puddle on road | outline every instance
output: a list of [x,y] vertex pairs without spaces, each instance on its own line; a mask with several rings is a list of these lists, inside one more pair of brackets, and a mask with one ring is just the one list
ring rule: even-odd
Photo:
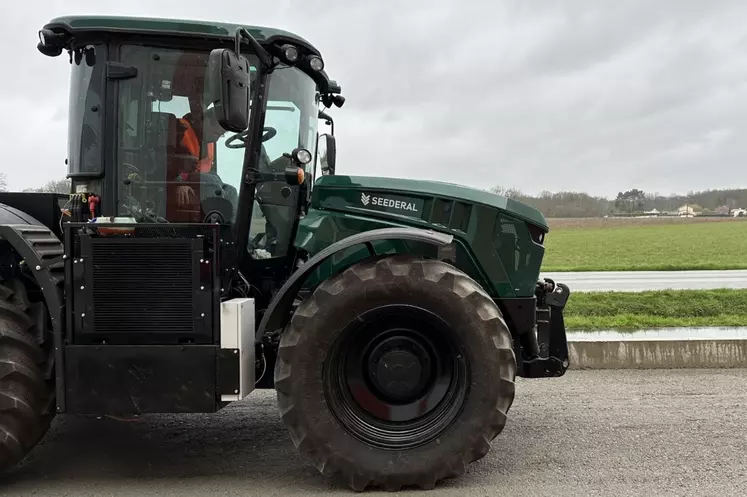
[[648,341],[701,340],[734,340],[747,339],[747,327],[712,327],[694,328],[685,327],[681,328],[671,328],[635,331],[627,330],[609,330],[589,332],[579,331],[568,331],[568,340],[572,342],[591,341]]

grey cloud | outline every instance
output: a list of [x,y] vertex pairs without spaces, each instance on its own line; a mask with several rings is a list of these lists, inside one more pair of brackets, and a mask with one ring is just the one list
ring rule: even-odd
[[572,189],[607,195],[633,187],[665,193],[692,189],[747,186],[747,139],[747,98],[747,28],[744,23],[747,5],[740,1],[563,1],[559,2],[434,0],[430,1],[285,1],[247,4],[239,17],[229,2],[222,11],[214,11],[214,3],[191,0],[164,2],[67,1],[57,2],[48,11],[25,9],[18,3],[4,21],[4,55],[19,61],[14,77],[0,82],[4,107],[10,101],[19,121],[0,125],[10,143],[38,143],[34,149],[10,152],[13,157],[39,166],[7,170],[11,186],[20,188],[39,183],[41,176],[59,177],[64,174],[65,134],[67,61],[46,59],[35,51],[36,30],[53,15],[86,12],[227,20],[277,26],[299,33],[323,51],[329,74],[340,82],[348,101],[343,109],[332,109],[337,122],[339,170],[344,173],[411,177],[461,183],[485,189],[497,183],[529,191]]

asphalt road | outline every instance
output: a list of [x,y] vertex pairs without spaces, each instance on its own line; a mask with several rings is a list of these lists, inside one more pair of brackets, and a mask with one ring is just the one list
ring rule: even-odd
[[542,273],[540,277],[546,277],[568,285],[572,292],[605,291],[618,291],[635,292],[653,290],[678,289],[717,289],[722,288],[743,289],[747,288],[747,270],[725,270],[719,271],[699,270],[697,271],[647,271],[595,272],[552,272]]
[[[438,496],[449,495],[484,496],[504,495],[591,496],[657,496],[664,495],[743,496],[747,487],[747,370],[651,370],[647,371],[572,371],[561,379],[519,380],[517,397],[508,424],[485,459],[472,465],[466,477],[443,484],[430,492],[409,491],[402,494]],[[333,481],[327,481],[295,453],[279,420],[272,392],[260,392],[253,400],[236,404],[215,415],[153,416],[139,422],[70,418],[56,420],[52,430],[22,466],[2,480],[0,494],[7,496],[182,496],[355,495]]]

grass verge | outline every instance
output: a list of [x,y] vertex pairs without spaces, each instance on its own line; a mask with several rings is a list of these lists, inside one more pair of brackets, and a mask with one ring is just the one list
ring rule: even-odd
[[688,270],[704,270],[747,269],[747,221],[726,222],[673,223],[667,224],[598,225],[566,227],[551,230],[546,242],[546,250],[542,267],[543,271],[569,271]]
[[636,292],[593,292],[572,294],[566,306],[564,315],[567,329],[576,331],[618,329],[627,330],[675,327],[747,326],[747,290],[718,289],[720,290],[683,290]]

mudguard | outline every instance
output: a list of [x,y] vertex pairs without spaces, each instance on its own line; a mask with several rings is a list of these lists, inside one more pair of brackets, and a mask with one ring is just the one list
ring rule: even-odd
[[[407,240],[427,243],[440,247],[446,247],[452,243],[453,235],[428,230],[413,228],[382,228],[358,233],[333,243],[309,259],[301,268],[294,272],[278,292],[263,316],[255,336],[255,341],[260,341],[267,330],[274,331],[283,327],[287,324],[295,297],[310,274],[322,263],[330,257],[339,252],[360,244],[370,244],[375,241],[392,240]],[[372,251],[372,245],[368,247]]]
[[[53,327],[53,342],[56,350],[60,352],[62,345],[62,338],[64,331],[64,245],[56,235],[47,227],[34,218],[25,213],[4,204],[0,204],[0,240],[7,241],[29,267],[42,291]],[[59,378],[62,373],[62,362],[55,360],[56,373]],[[65,397],[59,390],[63,383],[57,381],[57,394],[58,402]]]
[[42,223],[27,213],[9,205],[0,203],[0,225],[20,225],[25,224],[38,225],[42,225]]

